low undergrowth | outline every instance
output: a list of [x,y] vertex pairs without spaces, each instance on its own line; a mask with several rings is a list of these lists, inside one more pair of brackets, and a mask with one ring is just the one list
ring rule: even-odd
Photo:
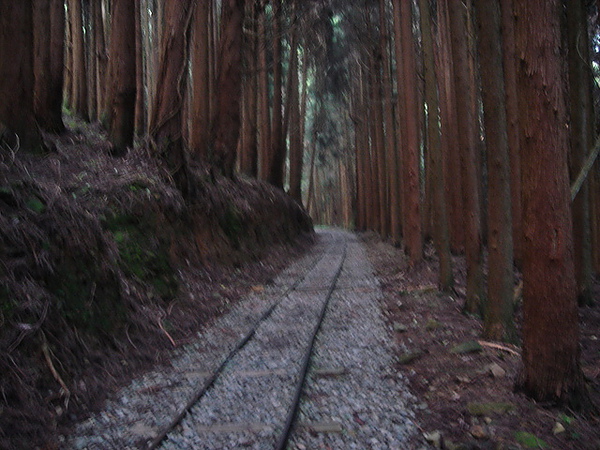
[[137,371],[165,360],[168,350],[185,342],[202,326],[229,307],[242,292],[272,276],[300,237],[311,235],[311,220],[290,198],[264,184],[248,180],[229,180],[198,176],[200,196],[185,203],[160,161],[142,147],[132,151],[124,158],[113,158],[99,128],[72,121],[70,130],[59,137],[46,136],[51,152],[44,156],[5,152],[0,155],[0,385],[0,448],[32,448],[38,446],[52,446],[59,431],[94,409],[113,389]]

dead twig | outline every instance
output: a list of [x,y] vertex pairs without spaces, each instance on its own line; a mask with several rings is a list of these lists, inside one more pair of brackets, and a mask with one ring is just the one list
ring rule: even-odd
[[54,378],[60,385],[63,391],[63,395],[66,397],[65,404],[65,408],[68,404],[69,400],[71,394],[70,391],[53,364],[50,352],[48,345],[47,340],[44,334],[42,333],[43,338],[42,349],[43,354],[47,365],[50,371]]
[[479,340],[480,341],[476,341],[483,347],[487,347],[496,349],[504,351],[517,356],[521,356],[519,352],[505,345],[503,345],[491,342]]
[[162,321],[162,316],[159,316],[157,320],[158,325],[159,327],[167,337],[174,347],[178,346],[172,337],[167,331],[164,327]]

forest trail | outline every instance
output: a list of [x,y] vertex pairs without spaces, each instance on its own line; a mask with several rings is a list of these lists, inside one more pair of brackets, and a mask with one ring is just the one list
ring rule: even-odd
[[302,369],[302,355],[312,338],[317,317],[325,307],[324,319],[318,331],[288,448],[401,448],[415,431],[407,404],[412,400],[402,376],[394,371],[391,339],[380,310],[381,290],[363,245],[353,234],[339,230],[321,229],[312,250],[289,266],[270,285],[257,287],[233,309],[199,334],[196,340],[178,351],[167,368],[148,373],[117,393],[101,412],[78,425],[70,436],[65,436],[61,445],[66,448],[137,448],[148,445],[198,393],[199,387],[205,385],[206,391],[163,442],[163,448],[274,448],[289,412]]

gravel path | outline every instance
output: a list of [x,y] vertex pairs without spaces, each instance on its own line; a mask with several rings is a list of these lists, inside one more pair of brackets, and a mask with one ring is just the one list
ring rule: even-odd
[[401,377],[393,372],[390,334],[385,328],[379,309],[380,290],[362,246],[352,234],[334,230],[320,231],[318,243],[312,252],[294,263],[263,291],[253,293],[229,313],[199,335],[197,341],[180,350],[173,358],[171,372],[164,369],[148,374],[121,391],[103,412],[80,424],[73,435],[64,438],[63,448],[89,448],[108,449],[141,448],[172,420],[198,389],[222,363],[238,342],[273,307],[272,314],[260,324],[246,345],[228,362],[222,374],[164,442],[163,448],[228,449],[240,448],[267,449],[273,448],[287,416],[302,367],[302,358],[326,299],[331,298],[323,324],[315,344],[315,351],[290,444],[289,449],[345,448],[404,448],[403,443],[414,429],[408,404],[412,402]]

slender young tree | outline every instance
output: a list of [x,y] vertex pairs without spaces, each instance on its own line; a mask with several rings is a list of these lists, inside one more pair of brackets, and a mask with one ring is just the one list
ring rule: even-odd
[[506,115],[504,77],[503,72],[497,69],[503,65],[501,42],[501,14],[499,0],[479,0],[476,6],[476,12],[478,27],[478,52],[481,78],[485,133],[488,162],[488,292],[484,308],[484,337],[495,340],[512,340],[514,336],[514,328],[512,318],[513,289],[514,283],[510,175],[510,161]]
[[124,154],[128,148],[133,146],[135,126],[136,96],[137,83],[136,68],[136,35],[135,0],[113,0],[112,4],[111,25],[111,34],[109,52],[109,74],[111,86],[109,93],[111,97],[108,102],[109,110],[109,124],[108,128],[110,141],[113,147],[113,153],[120,155]]
[[574,263],[569,181],[567,159],[569,144],[566,109],[567,89],[563,68],[565,63],[563,55],[557,49],[561,49],[561,27],[562,1],[550,0],[538,3],[527,0],[515,0],[516,26],[516,48],[519,59],[518,72],[522,167],[524,175],[522,188],[523,208],[523,367],[517,386],[538,401],[556,401],[573,405],[579,405],[585,393],[580,363],[577,293]]

